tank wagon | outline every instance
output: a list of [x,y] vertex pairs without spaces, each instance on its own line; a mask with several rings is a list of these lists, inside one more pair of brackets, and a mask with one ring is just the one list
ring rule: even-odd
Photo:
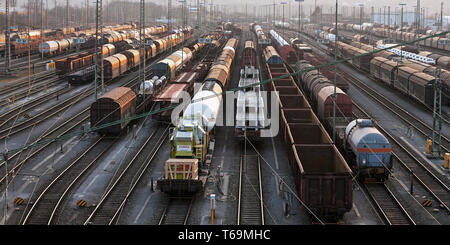
[[381,181],[388,178],[390,174],[389,171],[392,167],[392,149],[391,145],[384,135],[379,132],[374,126],[372,120],[368,119],[355,119],[348,124],[345,130],[346,151],[352,160],[359,177],[364,181],[364,178],[369,177],[374,177]]
[[276,31],[272,30],[269,31],[270,35],[273,41],[278,52],[286,63],[289,64],[295,64],[298,60],[296,52]]
[[[385,137],[375,128],[372,122],[367,122],[367,120],[359,119],[351,121],[353,117],[352,110],[353,106],[351,98],[344,92],[336,87],[336,116],[335,120],[336,126],[335,145],[341,150],[345,157],[357,174],[357,175],[363,182],[365,178],[375,178],[381,181],[388,178],[390,169],[393,167],[390,158],[380,158],[379,151],[382,151],[384,157],[385,153],[390,156],[392,150],[388,147],[384,150],[380,150],[380,144],[375,143],[372,139],[379,139],[383,138],[385,142],[389,143]],[[297,70],[304,70],[300,74],[300,80],[304,90],[309,96],[313,106],[311,107],[316,111],[319,118],[324,124],[330,135],[333,135],[333,104],[332,99],[334,92],[334,88],[333,83],[326,78],[311,65],[308,61],[303,60],[296,63]],[[349,126],[362,128],[364,127],[371,128],[371,130],[362,129],[358,135],[364,135],[364,139],[349,137]],[[356,139],[367,144],[352,148],[351,146],[355,144]],[[367,160],[362,162],[362,153]],[[366,164],[369,160],[370,158],[370,164]],[[365,134],[372,134],[366,137]]]
[[[287,147],[289,163],[294,175],[297,193],[304,204],[317,215],[323,219],[333,219],[340,218],[347,212],[351,210],[353,202],[352,175],[352,171],[339,151],[333,144],[325,129],[317,117],[312,110],[310,105],[292,77],[292,75],[282,79],[276,80],[271,83],[271,89],[279,92],[278,97],[281,114],[281,123],[280,132]],[[285,64],[270,64],[266,58],[266,65],[269,72],[269,78],[273,79],[289,73]]]
[[[165,172],[165,178],[158,180],[157,186],[161,191],[171,193],[195,193],[202,189],[206,179],[197,176],[199,164],[206,164],[206,155],[208,151],[214,127],[219,116],[219,110],[222,100],[222,93],[230,76],[231,66],[235,56],[235,50],[238,44],[238,39],[231,38],[227,42],[222,51],[211,68],[202,85],[194,96],[193,101],[188,105],[178,123],[170,136],[170,145],[171,149],[170,158],[166,163]],[[186,173],[180,175],[177,173]]]
[[257,44],[261,47],[263,48],[271,44],[271,42],[270,38],[267,37],[263,30],[261,26],[256,24],[257,23],[254,23],[250,24],[250,30],[256,35],[257,39]]

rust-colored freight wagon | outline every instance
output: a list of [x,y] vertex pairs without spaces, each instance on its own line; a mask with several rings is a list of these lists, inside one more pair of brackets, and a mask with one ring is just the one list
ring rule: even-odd
[[[302,202],[306,205],[305,210],[310,210],[322,219],[333,220],[338,217],[342,217],[344,213],[351,210],[353,201],[352,178],[352,172],[344,159],[332,142],[329,136],[319,120],[313,112],[309,104],[291,76],[278,80],[272,81],[271,88],[279,93],[278,98],[281,113],[280,124],[280,132],[287,147],[287,152],[290,166],[292,170],[296,185],[297,192]],[[270,79],[275,78],[289,73],[284,64],[266,64]]]
[[295,179],[297,190],[302,201],[314,212],[322,217],[331,217],[335,216],[342,217],[345,212],[349,212],[352,208],[353,198],[352,181],[351,170],[342,156],[334,145],[328,144],[318,144],[314,145],[300,144],[293,144],[291,147],[293,153],[289,157],[289,162],[295,169]]
[[[128,118],[135,114],[136,104],[136,95],[130,88],[124,87],[118,87],[98,98],[91,106],[90,111],[90,115],[91,129],[99,126]],[[118,134],[128,125],[129,121],[122,121],[124,122],[107,127],[95,130],[99,132],[104,133]]]

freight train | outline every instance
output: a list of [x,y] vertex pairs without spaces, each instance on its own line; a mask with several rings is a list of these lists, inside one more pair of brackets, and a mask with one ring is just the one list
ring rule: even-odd
[[297,54],[297,53],[294,49],[289,43],[285,41],[283,37],[279,35],[276,31],[272,30],[269,31],[271,32],[269,32],[276,49],[286,63],[289,64],[295,65],[298,59]]
[[[137,95],[134,92],[127,88],[120,88],[114,89],[104,95],[91,105],[90,114],[91,112],[91,127],[94,127],[124,119],[138,113],[140,113],[143,108],[147,107],[161,91],[165,85],[171,78],[169,74],[174,74],[176,71],[174,66],[171,66],[165,75],[168,79],[161,80],[154,77],[151,81],[145,81],[145,87],[141,86]],[[129,121],[124,121],[120,124],[117,124],[112,127],[107,127],[97,130],[99,133],[106,134],[118,134],[128,125]],[[190,52],[193,57],[204,48],[204,44],[198,43],[189,47],[191,47]],[[168,56],[174,58],[174,55],[178,55],[181,50],[187,51],[186,48],[175,51],[172,55]],[[139,108],[139,109],[135,106],[142,104],[146,105]],[[132,53],[130,51],[129,55],[135,55],[136,52]],[[186,59],[184,63],[188,62]]]
[[211,68],[202,85],[194,96],[192,101],[186,108],[170,136],[170,146],[171,148],[170,159],[166,162],[164,178],[158,180],[157,186],[161,191],[169,193],[195,193],[202,189],[206,179],[199,178],[199,164],[206,165],[206,157],[210,147],[211,140],[219,113],[219,109],[222,102],[222,92],[224,91],[231,72],[231,68],[235,55],[235,51],[238,45],[238,39],[232,38],[227,41],[222,51]]
[[[245,42],[240,71],[240,79],[238,84],[238,88],[236,104],[236,114],[235,135],[239,137],[248,137],[257,138],[261,136],[261,130],[265,128],[267,123],[265,120],[265,105],[262,94],[260,82],[260,71],[258,68],[256,47],[252,41],[249,40]],[[249,86],[253,84],[258,84],[258,85]]]
[[[338,23],[338,29],[360,33],[360,35],[365,34],[370,34],[376,36],[393,40],[400,40],[406,42],[432,35],[439,34],[442,32],[436,32],[431,30],[427,30],[426,32],[421,34],[416,31],[416,32],[411,28],[406,27],[402,30],[399,28],[390,27],[392,28],[375,27],[370,23],[364,23],[361,25],[354,24]],[[432,38],[422,40],[418,42],[421,46],[439,49],[443,50],[448,51],[450,50],[450,34],[443,36],[439,36]],[[324,30],[335,33],[334,28],[327,27],[323,27]]]
[[[433,106],[434,98],[434,84],[435,76],[421,72],[405,65],[412,61],[405,61],[405,63],[401,63],[397,61],[389,60],[393,56],[391,55],[386,58],[381,55],[369,55],[359,56],[366,53],[369,52],[368,51],[354,47],[354,46],[338,41],[338,57],[345,58],[360,56],[347,61],[359,70],[370,73],[375,78],[385,83],[408,96],[428,106]],[[449,91],[450,80],[446,79],[442,79],[444,97],[447,98],[450,96]],[[445,99],[444,104],[449,103]]]
[[[95,29],[80,31],[76,31],[76,28],[61,28],[63,29],[49,30],[44,30],[42,37],[41,35],[41,31],[35,30],[29,32],[19,32],[11,33],[11,57],[19,57],[27,55],[30,48],[30,54],[40,53],[40,46],[44,49],[50,49],[50,47],[57,49],[62,48],[63,52],[67,50],[75,49],[76,45],[74,45],[74,39],[84,39],[83,44],[80,45],[81,48],[88,48],[93,47],[95,39],[92,35],[95,34]],[[125,32],[134,27],[130,25],[119,25],[115,26],[106,27],[103,29],[105,33],[112,32]],[[4,53],[4,45],[0,50],[0,52]],[[42,43],[51,42],[47,45]],[[46,56],[50,56],[50,54],[45,54]],[[52,54],[57,54],[56,52]]]
[[[103,61],[104,78],[109,80],[114,79],[138,66],[141,59],[145,59],[148,60],[164,52],[181,43],[182,41],[190,38],[193,30],[189,28],[177,34],[172,34],[157,40],[153,40],[151,45],[146,45],[145,52],[144,54],[139,55],[139,51],[135,49],[129,49],[104,58]],[[68,75],[67,79],[70,83],[75,85],[84,84],[91,82],[91,78],[95,75],[91,66],[85,69]],[[91,59],[91,64],[95,63]],[[96,57],[91,56],[93,60]]]
[[256,35],[257,39],[257,43],[260,47],[265,48],[266,46],[271,44],[271,39],[267,37],[263,30],[261,26],[256,24],[257,23],[251,23],[249,27],[250,31],[251,31]]
[[335,221],[351,210],[353,202],[353,182],[352,171],[343,157],[331,140],[329,136],[317,117],[312,110],[310,105],[294,80],[292,76],[288,76],[289,72],[285,64],[281,63],[272,63],[269,59],[275,62],[274,55],[278,55],[278,61],[282,58],[276,53],[271,52],[272,56],[266,55],[265,59],[270,80],[283,75],[283,79],[274,80],[271,84],[271,90],[278,92],[278,97],[281,115],[280,120],[280,132],[286,145],[289,164],[292,170],[297,192],[303,204],[308,208],[307,213],[311,211],[317,216],[331,222]]
[[[347,160],[355,170],[358,176],[363,182],[365,178],[375,178],[382,181],[388,178],[392,164],[392,150],[390,145],[386,138],[376,129],[370,120],[356,119],[350,122],[349,121],[354,116],[352,111],[353,105],[351,98],[342,90],[336,87],[336,115],[335,120],[336,130],[335,134],[336,138],[335,144],[342,150]],[[304,90],[309,96],[313,106],[319,118],[325,125],[330,134],[333,135],[333,102],[334,86],[332,82],[325,77],[318,71],[307,60],[302,60],[296,63],[296,70],[300,72],[300,81]]]
[[[93,65],[95,61],[95,50],[91,48],[91,50],[72,55],[67,57],[55,60],[56,75],[66,75],[80,70],[89,66]],[[106,44],[102,46],[102,57],[107,57],[113,55],[117,52],[121,52],[124,50],[117,50],[115,44]]]

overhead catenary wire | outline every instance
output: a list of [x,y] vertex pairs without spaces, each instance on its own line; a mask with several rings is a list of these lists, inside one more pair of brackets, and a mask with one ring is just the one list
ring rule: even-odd
[[[341,63],[361,57],[369,55],[380,52],[385,50],[404,45],[419,42],[431,38],[445,35],[450,33],[450,31],[446,31],[441,33],[431,35],[413,40],[397,44],[388,48],[380,49],[372,51],[362,54],[342,59],[327,63],[322,64],[314,67],[296,71],[292,73],[289,73],[257,83],[250,84],[241,88],[242,89],[265,84],[302,73],[318,69],[324,67],[326,67]],[[61,136],[57,138],[53,139],[42,140],[35,143],[16,148],[9,151],[3,152],[5,153],[9,152],[12,153],[40,145],[50,142],[58,140],[63,140],[71,137],[77,135],[84,134],[121,123],[145,117],[151,115],[174,109],[177,105],[173,105],[164,108],[151,111],[136,115],[126,118],[109,123],[101,125],[87,129],[82,130],[72,133]],[[238,88],[234,88],[227,91],[225,91],[220,94],[213,95],[203,98],[203,100],[215,97],[220,96],[226,95],[226,93],[230,93],[239,90]]]

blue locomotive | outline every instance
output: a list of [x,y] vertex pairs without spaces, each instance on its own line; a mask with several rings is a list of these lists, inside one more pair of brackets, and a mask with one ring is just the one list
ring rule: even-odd
[[375,178],[379,181],[383,181],[388,178],[392,164],[392,146],[383,134],[380,133],[374,126],[372,120],[368,119],[356,119],[348,124],[345,131],[345,148],[347,154],[352,161],[352,165],[356,171],[358,176],[363,182],[365,178]]

